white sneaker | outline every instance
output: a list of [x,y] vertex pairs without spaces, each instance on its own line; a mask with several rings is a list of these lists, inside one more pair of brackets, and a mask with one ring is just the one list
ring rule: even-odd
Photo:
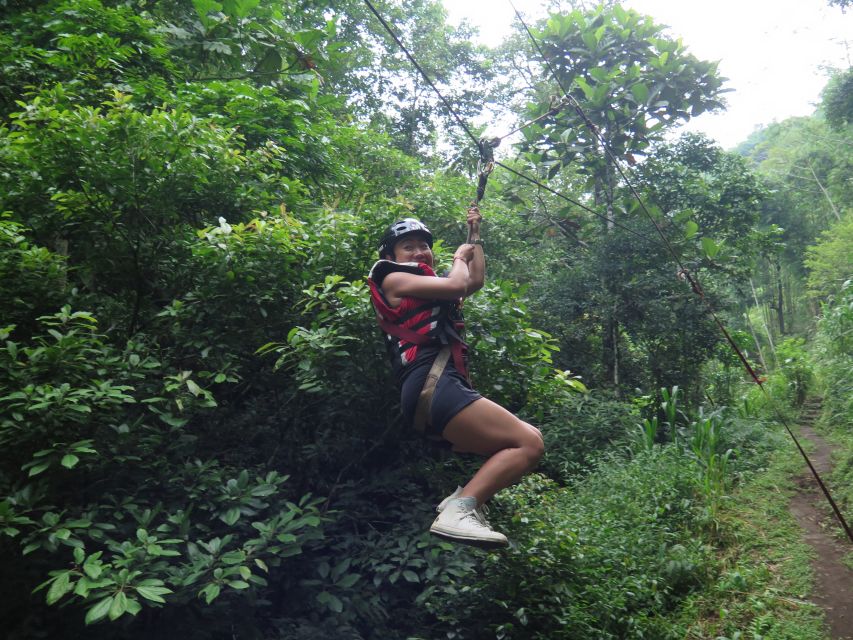
[[[458,486],[453,493],[445,498],[437,505],[436,510],[440,514],[451,500],[460,497],[463,489],[461,486]],[[477,515],[481,522],[487,527],[491,526],[486,517],[488,513],[488,508],[486,504],[478,506],[475,510]]]
[[430,528],[430,532],[440,537],[454,541],[486,548],[504,547],[508,545],[508,540],[504,535],[489,528],[483,521],[476,508],[476,499],[471,497],[449,499]]
[[457,486],[456,490],[450,495],[445,498],[437,505],[436,510],[439,513],[441,513],[449,502],[451,500],[456,498],[460,496],[462,491],[462,486]]

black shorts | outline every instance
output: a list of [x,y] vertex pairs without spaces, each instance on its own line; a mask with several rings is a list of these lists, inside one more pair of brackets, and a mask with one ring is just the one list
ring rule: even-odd
[[[452,358],[450,358],[436,385],[430,412],[430,421],[425,434],[432,439],[440,438],[448,422],[467,406],[482,397],[456,369]],[[401,410],[406,420],[411,424],[413,421],[419,396],[438,349],[430,349],[407,368],[401,383]]]

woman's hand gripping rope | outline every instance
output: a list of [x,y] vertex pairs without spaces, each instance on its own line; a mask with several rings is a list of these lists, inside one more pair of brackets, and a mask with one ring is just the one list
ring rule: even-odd
[[478,207],[477,204],[472,204],[467,210],[467,219],[468,231],[466,243],[470,244],[479,239],[480,229],[480,225],[482,221],[482,216]]

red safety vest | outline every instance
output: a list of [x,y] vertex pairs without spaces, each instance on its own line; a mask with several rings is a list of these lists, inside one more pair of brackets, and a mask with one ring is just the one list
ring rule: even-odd
[[420,346],[450,344],[456,370],[468,378],[466,361],[467,347],[462,337],[465,328],[458,301],[429,300],[408,296],[403,298],[399,307],[390,307],[381,288],[385,276],[395,271],[402,271],[418,275],[435,276],[433,269],[424,263],[398,263],[387,260],[380,260],[374,264],[368,277],[372,302],[376,312],[378,323],[386,338],[386,345],[395,374],[400,377],[406,366],[415,361]]

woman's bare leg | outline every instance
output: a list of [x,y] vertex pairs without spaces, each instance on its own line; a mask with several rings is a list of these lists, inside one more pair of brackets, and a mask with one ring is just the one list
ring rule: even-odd
[[483,504],[500,490],[514,483],[536,466],[544,453],[544,443],[539,430],[521,420],[499,405],[485,398],[481,398],[470,404],[449,421],[442,436],[453,444],[453,450],[460,453],[475,453],[489,458],[464,487],[461,496],[475,496],[479,504]]

